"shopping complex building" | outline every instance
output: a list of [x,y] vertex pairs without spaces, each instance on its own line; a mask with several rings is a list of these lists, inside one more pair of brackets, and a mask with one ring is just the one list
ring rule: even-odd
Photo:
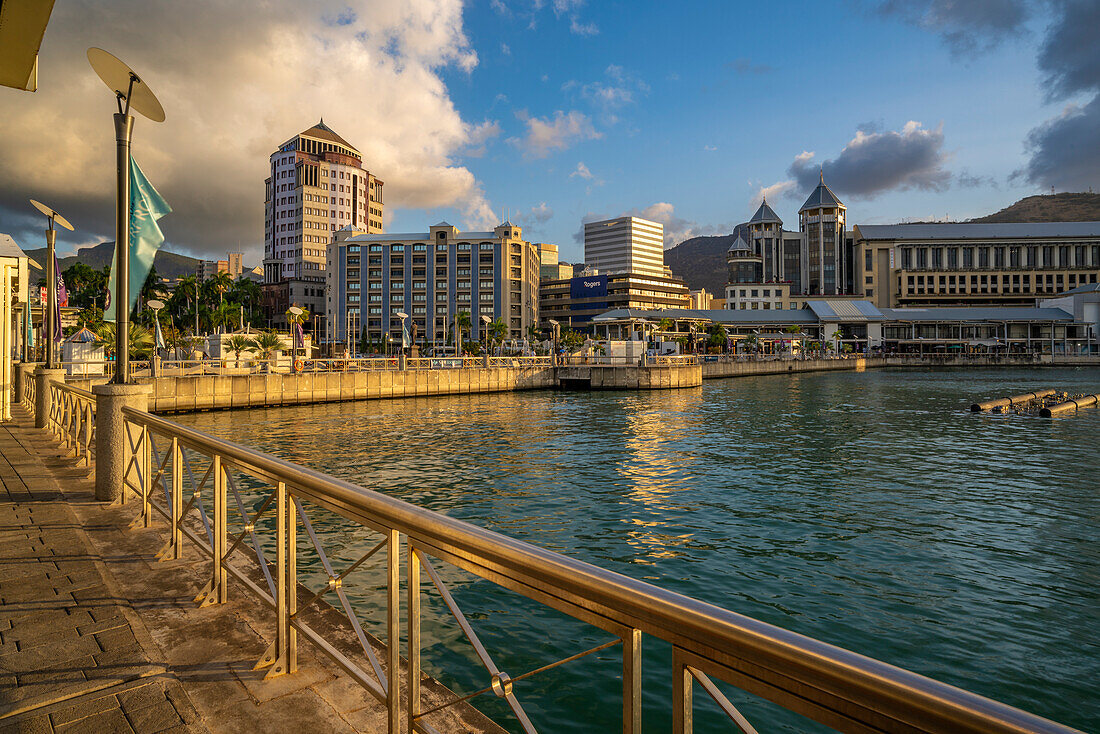
[[456,316],[466,312],[471,322],[473,340],[482,337],[482,317],[505,321],[509,339],[522,339],[537,318],[540,253],[535,245],[523,239],[521,228],[506,222],[491,231],[461,231],[444,221],[420,233],[378,234],[359,232],[349,227],[339,230],[327,249],[325,311],[328,331],[321,336],[323,342],[342,343],[354,352],[363,340],[373,344],[383,343],[387,335],[400,344],[402,328],[398,313],[408,314],[416,330],[415,343],[424,344],[448,342]]
[[806,308],[718,310],[665,309],[661,310],[612,309],[593,318],[590,326],[596,336],[611,339],[632,339],[668,319],[673,325],[664,332],[671,337],[700,333],[717,324],[723,326],[734,344],[752,335],[765,353],[795,352],[806,341],[827,341],[839,350],[934,353],[1019,353],[1100,354],[1100,286],[1093,283],[1028,306],[938,307],[920,308],[880,308],[865,300],[809,299]]

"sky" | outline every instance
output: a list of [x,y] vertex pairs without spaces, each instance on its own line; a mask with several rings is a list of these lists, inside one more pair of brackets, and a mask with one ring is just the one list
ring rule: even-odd
[[1100,4],[1094,0],[856,0],[771,3],[623,0],[265,0],[199,0],[160,4],[139,0],[58,0],[41,48],[38,93],[0,89],[0,227],[28,249],[41,246],[43,222],[26,200],[41,199],[73,221],[77,232],[59,235],[60,252],[113,238],[113,98],[87,65],[86,47],[103,46],[136,69],[160,98],[168,118],[160,125],[139,117],[134,128],[134,157],[175,210],[161,221],[169,249],[207,258],[242,249],[251,265],[262,260],[264,185],[271,151],[321,118],[364,154],[364,166],[385,182],[386,232],[422,232],[442,218],[463,229],[488,229],[506,218],[523,227],[527,240],[559,244],[564,262],[583,259],[582,222],[633,213],[664,223],[667,248],[693,235],[726,233],[750,217],[764,195],[789,228],[797,228],[797,210],[822,175],[848,207],[848,224],[979,217],[1036,192],[1100,190]]

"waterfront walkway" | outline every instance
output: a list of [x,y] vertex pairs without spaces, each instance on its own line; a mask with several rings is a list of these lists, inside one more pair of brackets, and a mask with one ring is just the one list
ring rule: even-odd
[[11,732],[129,732],[384,731],[385,708],[307,647],[300,649],[299,673],[266,681],[251,667],[267,647],[271,624],[258,605],[245,594],[231,594],[228,604],[198,609],[192,600],[209,564],[192,554],[179,561],[157,563],[152,556],[163,543],[157,530],[128,529],[133,510],[95,502],[89,472],[62,455],[47,432],[35,428],[24,407],[13,406],[14,420],[0,427],[0,734]]

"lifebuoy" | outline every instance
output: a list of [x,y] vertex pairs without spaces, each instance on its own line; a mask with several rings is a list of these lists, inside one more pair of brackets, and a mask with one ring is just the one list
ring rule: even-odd
[[293,366],[296,373],[301,373],[303,369],[303,364],[302,360],[296,360]]

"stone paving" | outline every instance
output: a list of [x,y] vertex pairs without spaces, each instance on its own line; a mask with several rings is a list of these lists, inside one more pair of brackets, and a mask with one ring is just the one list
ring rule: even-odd
[[385,731],[385,708],[309,645],[299,646],[299,673],[266,681],[252,668],[272,635],[271,613],[231,584],[229,603],[200,609],[192,601],[209,572],[209,562],[192,552],[179,561],[157,562],[153,556],[164,542],[158,529],[127,529],[134,509],[95,502],[88,470],[77,468],[46,432],[36,429],[24,408],[15,406],[13,422],[0,424],[0,683],[0,734],[11,732],[315,732]]

